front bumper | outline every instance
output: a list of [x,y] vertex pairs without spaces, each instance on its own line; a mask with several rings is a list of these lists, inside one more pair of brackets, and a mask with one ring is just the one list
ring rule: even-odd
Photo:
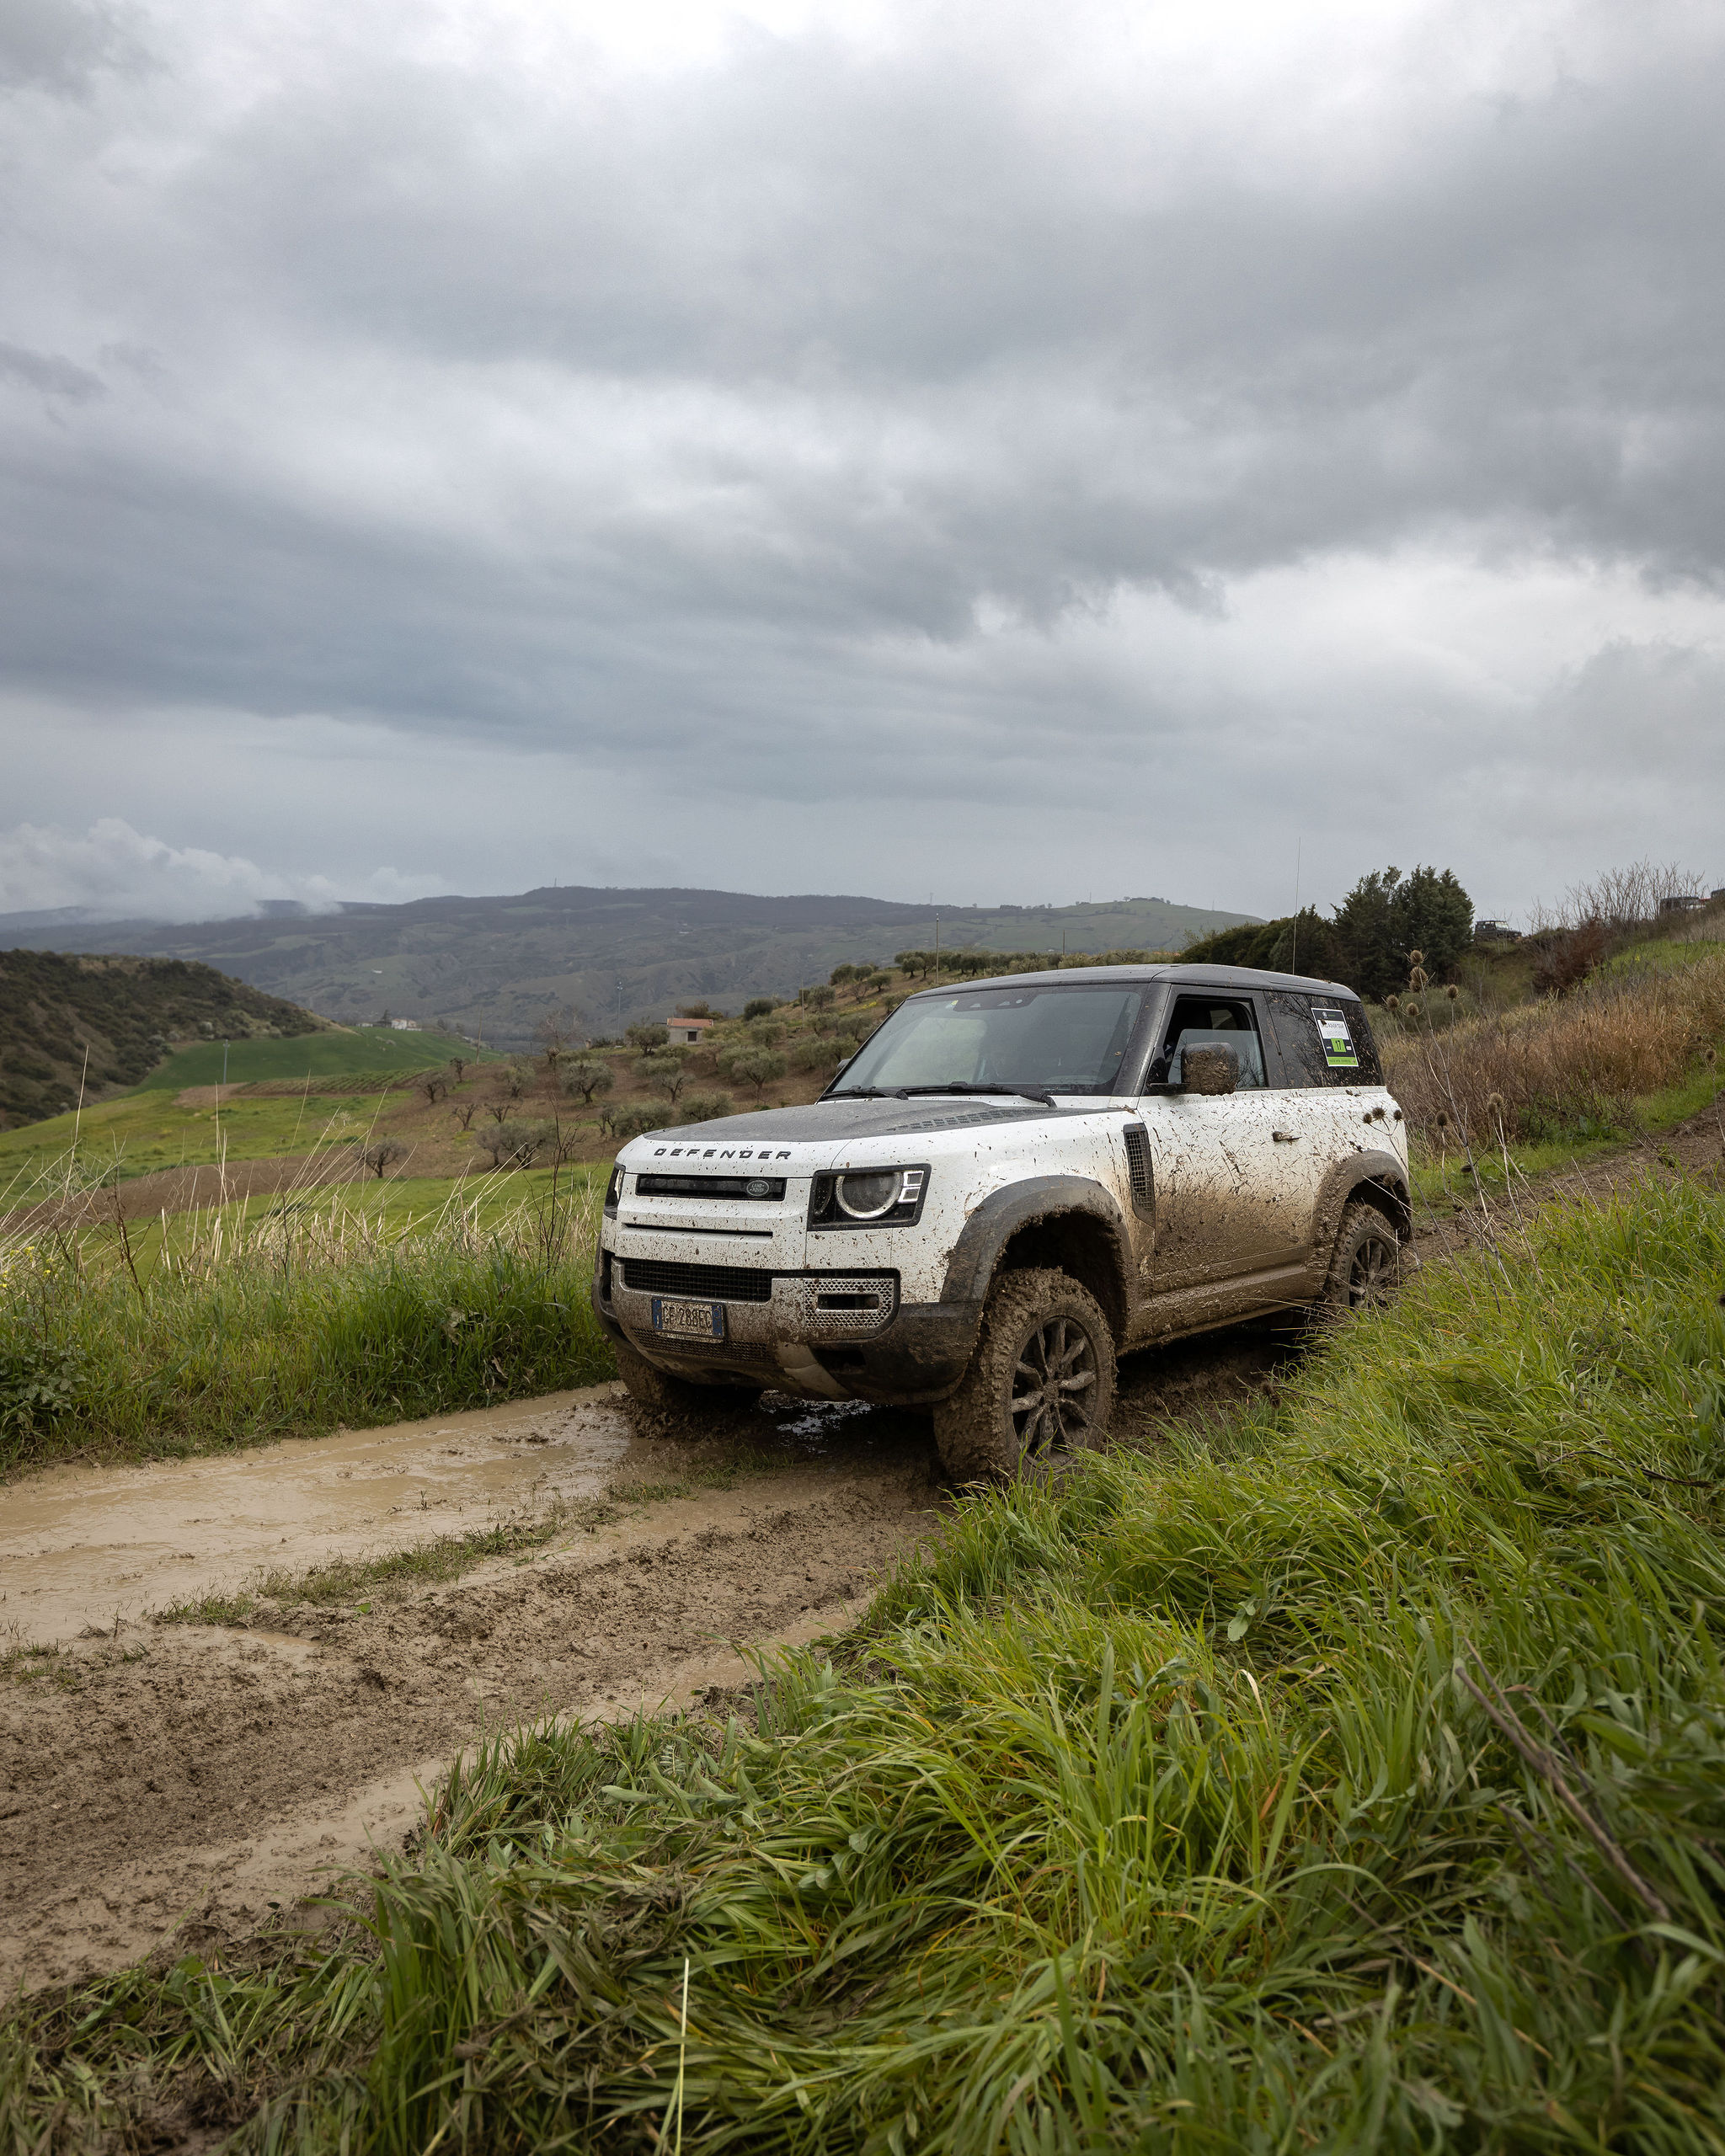
[[900,1304],[893,1273],[775,1273],[768,1301],[724,1300],[727,1336],[724,1341],[675,1340],[652,1327],[653,1293],[628,1288],[611,1253],[601,1249],[596,1257],[591,1304],[602,1327],[657,1367],[701,1384],[764,1386],[816,1398],[856,1398],[884,1404],[932,1402],[948,1396],[964,1377],[980,1325],[981,1303]]

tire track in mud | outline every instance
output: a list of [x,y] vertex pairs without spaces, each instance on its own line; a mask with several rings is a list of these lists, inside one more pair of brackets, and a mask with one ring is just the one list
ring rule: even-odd
[[480,1737],[547,1714],[608,1718],[748,1683],[753,1673],[730,1643],[787,1644],[845,1629],[891,1559],[932,1528],[941,1497],[927,1448],[911,1442],[855,1460],[799,1465],[759,1475],[738,1489],[662,1502],[614,1526],[574,1530],[568,1543],[526,1559],[496,1559],[457,1582],[365,1609],[259,1611],[254,1630],[147,1625],[80,1643],[0,1690],[0,1984],[29,1988],[108,1971],[159,1949],[217,1951],[402,1836],[420,1813],[416,1788]]

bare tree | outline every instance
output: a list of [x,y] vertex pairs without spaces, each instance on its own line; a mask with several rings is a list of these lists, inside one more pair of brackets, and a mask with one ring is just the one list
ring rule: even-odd
[[491,1097],[483,1103],[485,1110],[495,1124],[500,1126],[513,1117],[515,1102],[512,1098],[506,1095]]
[[534,1028],[534,1036],[549,1075],[555,1080],[559,1062],[581,1043],[581,1013],[572,1002],[543,1016]]
[[522,1058],[511,1058],[500,1074],[500,1082],[510,1099],[520,1100],[526,1091],[531,1075],[531,1067]]
[[1534,909],[1534,931],[1554,928],[1575,929],[1594,921],[1616,929],[1636,927],[1656,921],[1664,900],[1701,895],[1705,888],[1702,878],[1676,862],[1657,862],[1648,856],[1624,867],[1604,872],[1587,882],[1572,887],[1555,907],[1541,904]]
[[413,1082],[417,1089],[423,1094],[428,1104],[435,1106],[446,1093],[449,1082],[441,1070],[427,1070],[417,1074]]
[[384,1139],[360,1146],[359,1155],[362,1166],[374,1173],[378,1179],[382,1179],[388,1167],[408,1158],[409,1147],[393,1139]]
[[462,1082],[468,1059],[460,1054],[450,1056],[448,1065],[454,1083],[458,1085]]
[[471,1100],[451,1102],[451,1113],[462,1131],[466,1132],[470,1129],[473,1117],[479,1103]]

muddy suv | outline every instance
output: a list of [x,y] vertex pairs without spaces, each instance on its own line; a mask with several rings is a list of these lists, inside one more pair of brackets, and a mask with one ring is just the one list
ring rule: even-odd
[[1376,1299],[1392,1281],[1409,1219],[1406,1132],[1356,996],[1332,982],[1231,968],[1145,965],[1061,969],[928,990],[905,1001],[811,1105],[740,1114],[639,1136],[618,1155],[606,1193],[593,1296],[631,1393],[657,1407],[684,1410],[769,1387],[814,1398],[932,1405],[943,1463],[956,1478],[1014,1472],[1023,1463],[1099,1443],[1109,1423],[1117,1354],[1266,1313]]

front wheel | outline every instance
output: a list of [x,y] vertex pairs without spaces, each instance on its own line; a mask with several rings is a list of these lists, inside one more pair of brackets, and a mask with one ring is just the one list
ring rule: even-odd
[[1386,1303],[1400,1283],[1403,1265],[1401,1240],[1396,1227],[1379,1208],[1363,1200],[1350,1203],[1343,1212],[1328,1278],[1317,1306],[1321,1311],[1337,1317],[1359,1309],[1379,1307]]
[[1115,1389],[1115,1355],[1111,1331],[1101,1308],[1087,1290],[1063,1272],[1040,1270],[1009,1272],[1000,1278],[989,1299],[975,1352],[958,1391],[934,1409],[935,1435],[943,1465],[953,1481],[1003,1478],[1101,1445],[1107,1433]]
[[619,1377],[633,1400],[661,1413],[684,1414],[753,1406],[763,1389],[757,1385],[704,1385],[660,1370],[624,1342],[615,1342],[615,1352]]

